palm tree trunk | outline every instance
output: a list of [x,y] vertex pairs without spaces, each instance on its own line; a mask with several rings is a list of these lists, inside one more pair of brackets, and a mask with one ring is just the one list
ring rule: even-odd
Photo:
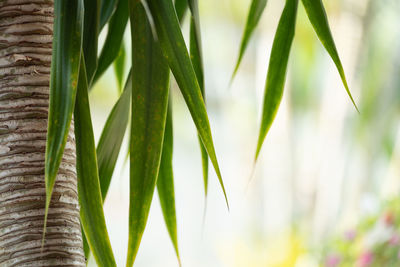
[[45,201],[44,164],[48,107],[53,20],[53,1],[45,0],[0,0],[0,266],[85,266],[85,260],[82,247],[82,239],[80,227],[75,162],[75,149],[73,129],[70,130],[63,160],[57,178],[49,213],[45,244],[41,252],[41,246]]

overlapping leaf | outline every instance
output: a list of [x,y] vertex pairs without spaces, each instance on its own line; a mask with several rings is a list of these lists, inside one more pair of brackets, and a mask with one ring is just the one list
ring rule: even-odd
[[[189,4],[192,16],[191,15],[190,32],[190,55],[192,62],[196,75],[202,94],[205,103],[204,75],[204,71],[202,52],[202,47],[200,27],[200,23],[198,5],[198,0],[189,0]],[[199,138],[200,147],[201,153],[202,163],[204,186],[205,194],[207,197],[208,187],[208,155],[206,150],[202,142],[200,136]]]
[[83,26],[83,0],[70,0],[66,1],[55,1],[54,10],[55,17],[54,22],[54,31],[50,86],[50,93],[49,114],[45,162],[45,175],[46,197],[45,220],[44,231],[46,227],[47,216],[53,189],[56,180],[56,176],[61,162],[69,131],[74,108],[79,69],[81,54]]
[[99,266],[116,266],[114,257],[108,235],[103,210],[99,179],[97,167],[97,163],[93,131],[89,106],[88,89],[84,61],[82,61],[79,78],[78,89],[74,114],[75,124],[76,152],[76,165],[78,180],[78,189],[80,208],[80,216],[83,229],[90,248],[96,261]]
[[323,5],[322,0],[302,0],[303,6],[304,6],[310,21],[313,27],[321,42],[331,57],[335,64],[339,73],[344,86],[355,108],[359,112],[358,108],[353,98],[349,89],[343,68],[342,64],[340,59],[331,33],[324,6]]
[[125,71],[126,53],[126,49],[124,43],[123,41],[118,55],[114,62],[114,70],[117,81],[119,91],[121,94],[123,87],[123,83]]
[[173,135],[172,112],[171,101],[169,101],[168,110],[165,129],[162,153],[160,166],[157,183],[157,188],[161,206],[163,213],[164,219],[179,262],[180,262],[180,258],[179,254],[177,234],[177,225],[175,203],[174,182],[172,161],[173,157]]
[[103,130],[97,147],[97,151],[99,175],[102,198],[104,200],[107,194],[113,173],[118,157],[129,120],[130,103],[131,99],[132,77],[131,73],[130,73],[123,92],[116,104],[114,106],[109,116],[108,117]]
[[182,22],[183,19],[185,15],[188,8],[188,0],[175,0],[175,8],[177,16],[179,21]]
[[97,70],[93,80],[94,83],[99,79],[118,56],[120,51],[121,46],[123,42],[123,38],[125,30],[129,17],[129,13],[128,0],[119,0],[118,3],[117,8],[109,22],[107,36],[99,57],[98,62]]
[[289,56],[293,39],[294,38],[298,4],[298,0],[287,0],[279,22],[275,36],[271,52],[267,76],[265,89],[261,124],[255,159],[257,159],[266,136],[275,117],[282,98],[286,75]]
[[249,12],[247,18],[247,20],[244,32],[242,38],[238,57],[233,74],[232,75],[232,79],[233,79],[239,67],[244,54],[248,45],[250,39],[255,29],[258,24],[262,14],[267,4],[267,0],[252,0],[252,1]]
[[157,33],[163,52],[167,59],[172,72],[174,75],[188,107],[203,143],[207,151],[215,170],[224,193],[227,204],[228,202],[219,167],[212,138],[211,130],[205,106],[198,81],[188,53],[174,8],[170,0],[152,0],[147,2],[154,22]]
[[131,21],[132,49],[132,112],[130,148],[130,195],[128,252],[126,266],[132,266],[135,259],[146,224],[157,180],[161,157],[168,103],[169,83],[169,69],[160,47],[153,37],[151,27],[148,21],[145,9],[142,4],[136,4],[130,7]]
[[97,59],[99,26],[100,8],[100,0],[84,0],[85,9],[84,18],[84,23],[83,46],[83,52],[85,57],[86,69],[87,76],[89,87],[93,77],[97,68]]
[[100,32],[106,24],[107,24],[111,17],[114,13],[119,2],[124,1],[122,0],[101,0],[100,11],[100,21],[99,26]]

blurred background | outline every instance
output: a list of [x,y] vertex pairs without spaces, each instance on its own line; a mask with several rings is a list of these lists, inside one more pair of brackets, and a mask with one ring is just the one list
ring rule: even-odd
[[[200,6],[206,85],[206,98],[214,139],[231,208],[228,213],[214,170],[210,167],[209,194],[205,201],[199,147],[195,128],[178,88],[172,80],[174,132],[174,172],[179,245],[183,266],[190,267],[294,266],[299,267],[332,266],[400,266],[398,241],[392,244],[391,261],[379,262],[380,253],[376,246],[389,244],[397,233],[399,218],[390,210],[397,210],[400,185],[400,135],[399,128],[400,104],[400,0],[342,0],[324,1],[333,34],[352,93],[360,109],[358,114],[347,95],[332,61],[317,38],[300,3],[296,33],[290,58],[284,98],[251,178],[260,118],[260,112],[270,51],[275,31],[284,4],[284,0],[270,0],[232,85],[229,84],[251,0],[200,0]],[[127,252],[129,177],[125,141],[104,207],[112,245],[119,266],[124,266]],[[147,226],[135,266],[179,266],[164,223],[157,194],[155,194]],[[111,67],[91,93],[92,113],[97,141],[108,114],[119,95],[113,71]],[[189,30],[189,21],[187,17],[182,28],[187,38]],[[129,50],[129,28],[126,33],[126,44]]]

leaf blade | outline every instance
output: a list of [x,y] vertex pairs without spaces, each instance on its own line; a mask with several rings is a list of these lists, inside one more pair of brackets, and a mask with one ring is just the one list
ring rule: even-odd
[[163,52],[173,73],[188,107],[199,134],[211,160],[219,181],[229,210],[229,205],[225,188],[219,166],[212,138],[211,130],[205,106],[195,72],[188,53],[174,8],[170,0],[153,0],[147,2],[151,12]]
[[175,250],[179,262],[180,264],[180,256],[178,246],[177,229],[177,225],[175,203],[174,183],[173,170],[172,157],[173,159],[173,135],[172,112],[171,101],[169,101],[164,137],[160,168],[157,181],[157,189],[165,223],[171,240]]
[[169,69],[158,44],[154,39],[144,6],[140,3],[130,7],[131,20],[132,52],[132,71],[133,72],[131,114],[130,165],[130,195],[129,218],[129,233],[127,262],[126,266],[132,266],[137,254],[143,233],[145,229],[159,170],[167,111],[169,88]]
[[106,39],[98,59],[98,64],[96,72],[93,79],[94,84],[104,73],[107,69],[118,56],[121,47],[123,42],[123,38],[129,16],[128,0],[119,0],[117,7],[109,23]]
[[81,54],[83,26],[83,0],[72,0],[68,1],[56,1],[54,5],[54,12],[55,16],[54,23],[54,32],[50,84],[49,114],[45,158],[45,177],[46,197],[45,218],[43,236],[43,242],[45,233],[48,211],[54,185],[65,147],[74,109],[75,100]]
[[118,157],[129,120],[129,115],[131,98],[132,76],[131,71],[122,94],[113,108],[108,117],[104,127],[96,150],[98,159],[99,177],[103,202],[105,200]]
[[103,211],[102,200],[98,173],[93,130],[90,112],[88,94],[88,87],[85,69],[85,64],[82,59],[74,116],[75,122],[76,154],[77,156],[76,165],[78,180],[78,189],[80,208],[81,223],[85,233],[86,239],[96,261],[99,266],[116,266],[115,261],[106,227],[105,219]]
[[279,22],[274,39],[269,64],[265,88],[263,107],[262,117],[259,135],[255,157],[255,161],[257,161],[262,145],[275,117],[282,98],[286,75],[288,61],[292,43],[294,38],[296,21],[298,4],[298,0],[287,0]]
[[117,5],[121,0],[101,0],[100,11],[100,17],[99,26],[100,32],[108,22],[114,13],[116,9]]
[[98,62],[97,61],[98,40],[99,30],[100,8],[100,0],[84,0],[85,9],[84,17],[83,52],[85,58],[86,70],[87,77],[89,86],[91,85],[92,79],[96,71]]
[[[190,55],[191,59],[201,91],[204,102],[205,102],[205,97],[204,74],[204,68],[202,52],[202,46],[200,26],[200,22],[198,6],[198,0],[189,0],[189,4],[192,16],[191,15],[190,30]],[[208,190],[208,155],[199,135],[199,142],[201,155],[203,175],[204,189],[205,195],[207,198]]]
[[356,109],[358,113],[360,112],[351,94],[346,78],[342,64],[331,32],[326,13],[325,9],[323,5],[322,0],[302,0],[303,6],[304,6],[309,19],[319,39],[334,62],[338,71],[343,84],[348,95],[352,103]]
[[232,81],[238,70],[243,57],[249,42],[253,33],[257,26],[265,8],[267,4],[267,0],[253,0],[251,4],[247,18],[246,24],[241,41],[238,57],[236,63],[235,68],[232,75],[231,80]]

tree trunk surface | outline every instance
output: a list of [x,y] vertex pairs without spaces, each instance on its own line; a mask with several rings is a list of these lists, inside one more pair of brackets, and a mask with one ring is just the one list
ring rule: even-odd
[[54,189],[49,212],[44,248],[41,250],[42,233],[44,224],[45,192],[44,167],[48,110],[49,87],[52,47],[53,25],[53,0],[0,0],[0,263],[0,267],[23,266],[86,266],[82,245],[77,188],[77,178],[75,166],[75,145],[72,125]]

